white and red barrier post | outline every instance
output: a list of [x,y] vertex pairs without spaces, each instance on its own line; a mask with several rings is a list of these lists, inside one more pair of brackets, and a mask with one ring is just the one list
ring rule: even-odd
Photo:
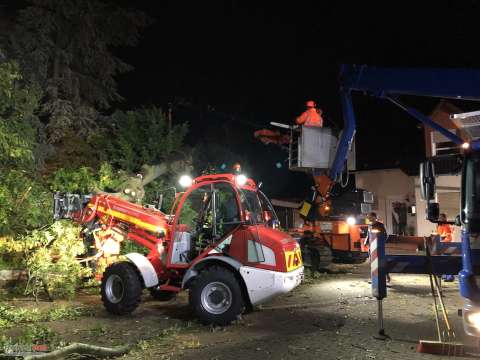
[[386,269],[385,248],[386,234],[375,230],[370,230],[369,236],[370,242],[370,257],[371,273],[372,295],[377,298],[378,313],[377,311],[378,323],[378,334],[381,338],[385,338],[385,334],[383,320],[383,307],[382,300],[387,296],[386,277]]

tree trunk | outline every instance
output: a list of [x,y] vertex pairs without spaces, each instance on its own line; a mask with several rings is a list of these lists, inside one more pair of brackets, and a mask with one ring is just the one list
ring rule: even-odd
[[130,349],[129,345],[114,347],[116,348],[110,348],[80,343],[74,343],[63,348],[47,353],[38,354],[25,356],[23,360],[35,360],[37,359],[48,360],[65,359],[68,355],[73,354],[79,354],[92,355],[96,357],[106,357],[119,356],[127,353]]

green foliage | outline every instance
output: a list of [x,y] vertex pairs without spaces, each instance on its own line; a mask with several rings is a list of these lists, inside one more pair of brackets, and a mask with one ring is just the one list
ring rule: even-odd
[[121,250],[121,254],[135,253],[139,253],[145,255],[147,255],[149,251],[148,248],[147,248],[132,241],[126,241],[122,243]]
[[[98,0],[28,0],[26,6],[18,13],[14,30],[8,36],[0,34],[0,46],[8,48],[6,54],[17,61],[0,62],[0,267],[26,268],[28,279],[25,292],[36,297],[45,291],[50,298],[71,297],[88,271],[78,263],[77,259],[85,250],[79,236],[79,227],[65,222],[51,223],[52,191],[87,193],[102,191],[117,191],[132,178],[131,174],[139,171],[144,164],[156,165],[164,161],[169,162],[173,153],[181,150],[187,130],[187,125],[176,125],[169,131],[165,115],[161,109],[155,108],[123,112],[119,110],[110,116],[99,116],[100,110],[107,110],[121,98],[117,90],[115,76],[130,69],[128,65],[113,55],[112,50],[117,47],[136,44],[140,30],[149,22],[142,12],[121,9],[115,2]],[[151,178],[161,175],[159,179],[146,182],[146,200],[151,203],[170,182],[165,172],[172,171],[165,164]],[[168,192],[165,203],[171,203],[173,192]]]
[[176,189],[171,184],[175,184],[178,179],[170,174],[168,174],[149,183],[145,188],[145,194],[144,203],[149,204],[153,204],[157,205],[160,194],[163,194],[163,201],[161,210],[168,214],[175,200]]
[[84,306],[76,306],[72,307],[63,306],[57,307],[49,309],[45,314],[42,321],[47,321],[68,320],[74,320],[86,316],[93,316],[92,309]]
[[31,174],[24,171],[16,170],[9,171],[0,173],[0,236],[25,233],[27,231],[42,226],[50,221],[51,217],[50,211],[44,211],[50,209],[52,200],[47,188],[39,181],[31,177]]
[[28,325],[25,329],[20,339],[20,343],[29,344],[51,345],[59,341],[57,333],[48,327],[44,325],[34,324],[36,325]]
[[0,304],[0,328],[7,328],[18,325],[61,320],[74,320],[84,316],[92,316],[92,310],[86,307],[71,307],[61,306],[42,311],[35,307],[18,307],[6,304]]
[[25,263],[28,274],[28,282],[25,292],[36,297],[44,290],[50,298],[71,298],[84,277],[90,275],[90,270],[79,263],[77,257],[83,254],[86,250],[82,241],[79,237],[79,227],[67,221],[63,222],[56,222],[48,228],[40,231],[36,230],[30,234],[22,238],[25,254]]
[[60,338],[58,334],[48,327],[41,325],[29,325],[22,329],[24,331],[14,338],[5,336],[5,335],[0,336],[0,348],[6,357],[10,358],[14,358],[13,354],[21,352],[30,351],[33,345],[47,345],[49,349],[64,346],[64,342]]
[[45,188],[35,175],[36,156],[36,136],[38,128],[38,120],[33,113],[38,103],[38,92],[20,84],[21,77],[18,66],[15,62],[0,63],[0,205],[0,236],[8,235],[41,226],[48,221],[48,214],[45,209],[50,203],[44,193]]
[[0,271],[3,270],[13,270],[17,269],[16,262],[8,256],[5,254],[0,254]]
[[3,238],[0,242],[0,254],[6,254],[12,258],[17,258],[26,270],[28,278],[25,294],[37,297],[44,292],[52,299],[57,298],[71,298],[83,279],[90,274],[90,270],[79,263],[77,258],[87,250],[79,237],[80,227],[68,221],[60,221],[42,230],[34,230],[29,234],[16,239],[12,238]]
[[96,0],[30,0],[28,6],[20,10],[16,26],[11,36],[8,45],[9,54],[20,61],[23,70],[29,82],[37,84],[46,91],[41,106],[42,114],[47,117],[47,129],[50,143],[59,143],[65,136],[73,133],[84,139],[96,131],[97,110],[109,108],[111,103],[122,99],[118,93],[115,76],[132,68],[113,54],[112,50],[117,47],[134,45],[139,37],[139,31],[147,25],[148,21],[145,15],[138,11],[124,9],[111,2]]
[[188,130],[187,124],[175,125],[169,132],[166,115],[160,108],[152,107],[154,108],[146,108],[133,111],[116,111],[111,118],[114,128],[110,137],[111,142],[108,146],[108,153],[113,165],[130,172],[138,171],[145,164],[157,164],[167,159],[173,152],[180,151],[182,147],[184,138]]
[[72,168],[61,168],[56,170],[52,175],[49,184],[52,191],[68,192],[73,193],[81,193],[86,194],[101,191],[116,191],[122,184],[126,180],[127,176],[125,172],[121,170],[115,172],[109,163],[103,163],[98,171],[95,172],[93,168],[88,167]]
[[61,168],[55,171],[52,178],[50,185],[51,190],[55,191],[77,193],[89,193],[93,191],[96,187],[98,183],[91,168],[83,167],[76,169],[69,169]]
[[106,191],[117,191],[126,180],[127,178],[127,173],[123,170],[114,171],[113,167],[108,163],[104,162],[101,166],[98,172],[98,184],[97,188]]
[[20,74],[18,65],[14,62],[10,62],[0,63],[0,167],[4,169],[8,168],[25,169],[32,169],[35,164],[35,159],[36,133],[38,125],[37,119],[34,115],[34,111],[38,104],[39,98],[39,93],[32,88],[26,87],[22,87],[18,84],[22,78]]

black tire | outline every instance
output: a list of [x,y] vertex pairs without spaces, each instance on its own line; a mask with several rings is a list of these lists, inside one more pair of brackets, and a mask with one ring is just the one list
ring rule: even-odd
[[155,288],[150,288],[149,291],[151,295],[155,300],[162,301],[168,301],[176,297],[176,293],[174,292],[162,290],[159,289],[159,287],[153,287]]
[[319,258],[318,266],[317,269],[323,269],[329,266],[333,262],[333,258],[332,251],[329,246],[322,246],[320,247],[316,247],[315,250],[317,251]]
[[304,265],[310,268],[312,272],[324,269],[328,267],[333,261],[332,250],[326,245],[324,246],[305,246],[302,250],[302,257],[304,261]]
[[222,326],[227,325],[238,318],[244,312],[245,304],[240,283],[233,272],[221,266],[212,266],[200,272],[198,276],[194,278],[189,290],[189,304],[196,316],[204,323],[213,324]]
[[118,315],[123,315],[132,313],[137,308],[140,303],[143,288],[141,280],[137,271],[133,264],[126,262],[118,262],[108,266],[103,275],[101,287],[101,296],[103,304],[108,312]]

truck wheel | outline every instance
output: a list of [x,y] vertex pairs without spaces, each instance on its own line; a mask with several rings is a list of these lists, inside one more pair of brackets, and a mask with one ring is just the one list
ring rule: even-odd
[[320,246],[322,247],[317,247],[313,250],[316,250],[318,254],[319,258],[317,269],[323,269],[329,266],[333,261],[333,257],[332,252],[329,246]]
[[142,288],[142,283],[136,270],[132,264],[128,262],[118,262],[108,266],[103,275],[101,287],[101,295],[103,303],[108,312],[118,315],[123,315],[131,313],[137,308],[141,300]]
[[151,295],[155,300],[162,301],[168,301],[172,299],[176,296],[176,293],[171,291],[160,290],[158,286],[157,287],[151,288],[149,290]]
[[302,252],[302,257],[304,261],[304,265],[310,268],[312,272],[323,269],[327,267],[332,263],[333,259],[331,249],[327,246],[318,246],[312,247],[307,245]]
[[196,315],[202,322],[220,325],[227,325],[236,319],[245,310],[244,301],[240,284],[233,273],[224,267],[216,266],[212,266],[199,274],[193,281],[189,290],[189,304]]

